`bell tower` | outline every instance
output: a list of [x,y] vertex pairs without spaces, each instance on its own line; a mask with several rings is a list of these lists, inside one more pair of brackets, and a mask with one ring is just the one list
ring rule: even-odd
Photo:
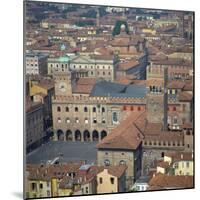
[[54,72],[54,75],[53,75],[55,82],[55,96],[72,96],[72,87],[71,76],[71,72],[69,71],[65,71],[67,72]]
[[147,106],[146,111],[147,109],[147,118],[148,122],[153,123],[162,123],[163,125],[163,130],[167,130],[168,129],[167,118],[168,98],[167,93],[167,77],[168,72],[166,67],[160,64],[155,64],[151,63],[147,68],[147,86],[146,84],[147,89],[147,93],[146,97],[147,101],[146,106]]

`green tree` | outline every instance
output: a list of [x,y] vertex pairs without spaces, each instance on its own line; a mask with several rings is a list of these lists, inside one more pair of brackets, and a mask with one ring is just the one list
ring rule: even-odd
[[124,23],[125,27],[125,30],[127,34],[129,34],[129,30],[128,25],[126,21],[118,20],[115,24],[115,26],[112,33],[113,36],[121,34],[120,33],[121,29],[121,25],[123,25]]

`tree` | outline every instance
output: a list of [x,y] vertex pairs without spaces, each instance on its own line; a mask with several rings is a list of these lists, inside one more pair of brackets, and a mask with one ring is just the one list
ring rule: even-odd
[[120,33],[121,29],[121,25],[123,25],[124,23],[125,27],[125,30],[127,34],[129,34],[129,30],[127,22],[125,21],[118,20],[116,23],[112,33],[113,36],[121,34]]

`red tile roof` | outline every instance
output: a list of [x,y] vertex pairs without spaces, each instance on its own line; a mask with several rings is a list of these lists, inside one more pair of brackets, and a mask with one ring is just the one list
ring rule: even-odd
[[172,158],[172,162],[181,161],[193,161],[193,153],[191,152],[169,152],[165,154],[165,156],[170,157]]
[[165,168],[169,167],[169,162],[168,162],[160,161],[162,162],[158,162],[157,165],[158,167]]
[[151,180],[150,179],[149,186],[148,190],[165,189],[172,188],[190,188],[194,187],[193,182],[193,176],[176,176],[160,174],[156,174]]
[[184,92],[180,92],[178,96],[179,101],[191,101],[193,99],[193,95],[190,93],[186,91],[182,91]]
[[120,63],[119,66],[119,70],[129,70],[129,69],[134,67],[138,65],[140,63],[136,60],[128,60],[130,61]]
[[139,112],[132,114],[123,121],[106,136],[97,146],[100,150],[101,148],[116,149],[128,149],[133,150],[137,149],[141,142],[142,141],[141,134],[140,130],[135,126],[134,121],[144,112]]
[[73,93],[77,93],[90,94],[93,88],[96,83],[96,79],[94,78],[79,78],[79,79],[76,83],[75,87],[73,89]]
[[[110,174],[116,177],[120,178],[125,172],[127,168],[127,166],[125,165],[120,165],[118,166],[113,166],[103,167],[101,170],[104,171],[102,170],[107,169],[109,174]],[[100,173],[102,171],[98,172]]]

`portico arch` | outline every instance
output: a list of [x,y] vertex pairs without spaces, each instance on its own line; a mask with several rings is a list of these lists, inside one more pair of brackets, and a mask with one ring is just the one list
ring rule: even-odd
[[101,139],[102,139],[107,136],[107,132],[104,130],[102,131],[101,132]]
[[58,130],[57,131],[57,137],[59,141],[64,141],[64,132],[60,129]]
[[75,133],[75,141],[81,141],[81,134],[80,130],[76,130]]
[[66,141],[72,141],[73,137],[72,132],[71,130],[67,130],[66,133]]
[[90,132],[87,130],[86,129],[83,133],[84,142],[85,141],[90,141]]
[[93,141],[98,141],[99,139],[99,134],[97,130],[94,130],[92,134],[92,137]]

